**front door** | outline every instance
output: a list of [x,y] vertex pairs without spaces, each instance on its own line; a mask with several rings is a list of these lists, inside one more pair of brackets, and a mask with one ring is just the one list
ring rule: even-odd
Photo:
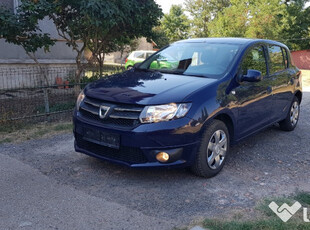
[[257,45],[259,46],[252,47],[246,52],[241,64],[240,67],[239,75],[246,75],[249,69],[257,70],[261,72],[264,79],[258,82],[240,82],[240,86],[235,89],[235,95],[237,99],[238,113],[238,119],[237,124],[238,134],[242,137],[246,136],[250,134],[260,128],[268,124],[273,118],[272,108],[273,104],[272,89],[272,79],[268,78],[265,47],[262,45]]

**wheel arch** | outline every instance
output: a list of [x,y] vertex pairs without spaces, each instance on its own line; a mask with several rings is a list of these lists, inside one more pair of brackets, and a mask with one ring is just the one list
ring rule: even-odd
[[299,90],[295,92],[295,95],[298,99],[301,104],[302,98],[302,92]]
[[230,140],[231,144],[234,140],[235,136],[235,128],[233,120],[230,115],[229,115],[226,113],[223,113],[219,114],[212,118],[214,119],[222,121],[227,127],[229,132],[230,138]]

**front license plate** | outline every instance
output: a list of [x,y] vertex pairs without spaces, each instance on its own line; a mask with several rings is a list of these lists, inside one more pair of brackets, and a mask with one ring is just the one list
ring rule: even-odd
[[112,133],[102,132],[98,130],[85,128],[84,131],[83,139],[97,144],[113,148],[119,149],[120,143],[120,135]]

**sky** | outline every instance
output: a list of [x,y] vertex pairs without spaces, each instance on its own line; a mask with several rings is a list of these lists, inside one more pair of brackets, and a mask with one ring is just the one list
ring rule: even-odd
[[164,13],[169,13],[169,11],[171,7],[171,5],[176,5],[181,4],[181,5],[186,1],[184,0],[154,0],[158,3],[156,4],[159,4],[163,10]]

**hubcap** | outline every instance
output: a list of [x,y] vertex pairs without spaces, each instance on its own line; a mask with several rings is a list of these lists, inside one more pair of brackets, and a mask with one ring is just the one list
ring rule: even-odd
[[290,120],[292,125],[295,126],[298,120],[299,116],[299,105],[297,101],[295,101],[292,105],[290,113]]
[[208,164],[211,169],[216,169],[223,163],[227,150],[227,137],[224,131],[222,130],[218,130],[214,132],[209,141],[207,149],[207,160]]

